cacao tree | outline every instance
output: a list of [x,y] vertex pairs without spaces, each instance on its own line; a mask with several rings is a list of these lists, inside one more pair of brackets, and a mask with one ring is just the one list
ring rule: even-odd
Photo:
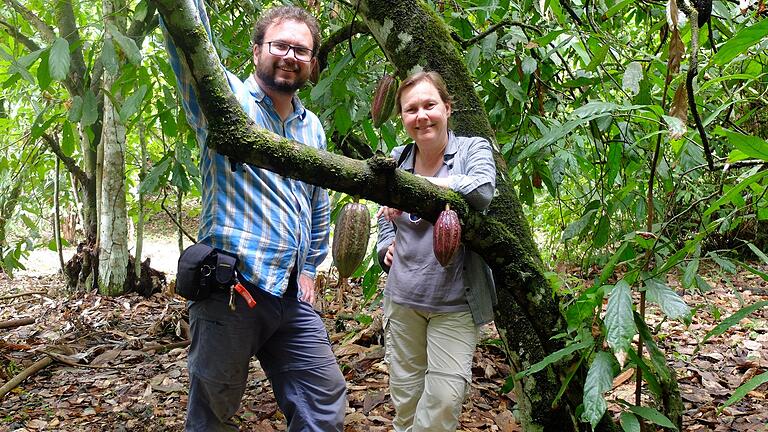
[[[492,268],[499,298],[496,325],[506,342],[509,356],[516,370],[521,371],[564,349],[566,344],[559,336],[567,334],[566,321],[546,277],[536,244],[508,176],[505,160],[496,154],[498,196],[494,198],[487,215],[472,211],[456,193],[440,190],[409,174],[394,170],[394,161],[378,156],[362,161],[313,150],[253,127],[229,90],[226,78],[219,66],[215,51],[188,1],[157,0],[156,4],[165,21],[170,34],[191,69],[198,95],[209,126],[207,145],[226,155],[298,179],[418,214],[433,223],[447,201],[460,215],[465,227],[463,238],[466,244],[480,254]],[[453,126],[458,134],[477,135],[494,140],[493,133],[468,71],[442,21],[423,3],[411,0],[389,1],[359,1],[356,9],[388,59],[403,76],[419,69],[437,70],[445,77],[452,94],[456,95]],[[579,356],[571,356],[518,379],[515,385],[525,430],[579,430],[585,428],[576,411],[582,403],[588,366]],[[601,351],[594,360],[610,370],[612,355]],[[615,428],[610,419],[599,420],[599,428],[609,430]],[[671,413],[679,423],[680,412]],[[672,391],[671,398],[680,397]]]

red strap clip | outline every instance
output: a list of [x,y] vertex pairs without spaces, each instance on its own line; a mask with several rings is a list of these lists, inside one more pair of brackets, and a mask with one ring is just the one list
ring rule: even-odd
[[235,285],[234,288],[245,300],[249,308],[254,308],[257,303],[253,298],[246,288],[238,281]]

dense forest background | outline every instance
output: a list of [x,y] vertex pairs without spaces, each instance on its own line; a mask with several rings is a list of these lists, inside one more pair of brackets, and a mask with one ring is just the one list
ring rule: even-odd
[[[509,377],[507,385],[564,361],[586,369],[579,419],[595,427],[607,409],[603,396],[610,381],[629,365],[636,365],[655,401],[643,403],[639,395],[627,407],[621,420],[679,426],[679,410],[664,401],[672,393],[663,358],[644,319],[646,301],[658,305],[664,318],[689,323],[697,311],[683,301],[681,289],[706,294],[713,289],[699,270],[715,268],[728,275],[744,270],[768,281],[763,265],[768,264],[768,109],[768,24],[764,2],[712,2],[711,19],[694,26],[673,4],[657,1],[457,1],[417,2],[448,29],[448,43],[457,49],[489,121],[507,177],[524,209],[567,326],[558,346],[536,364],[526,364]],[[145,220],[168,215],[180,222],[194,215],[200,192],[196,142],[186,123],[163,46],[154,2],[114,0],[95,2],[5,0],[0,13],[0,249],[3,271],[11,276],[34,248],[60,249],[81,242],[81,253],[67,265],[70,293],[97,289],[108,296],[147,288],[140,278],[152,270],[138,266]],[[374,129],[369,109],[375,84],[384,74],[399,73],[396,60],[378,39],[382,28],[369,28],[373,18],[355,2],[296,1],[319,17],[324,33],[318,80],[299,95],[324,123],[331,151],[361,160],[403,142],[405,135],[396,118]],[[275,2],[209,2],[214,45],[226,67],[243,78],[252,72],[249,35],[254,16]],[[363,293],[363,306],[375,302],[382,273],[371,254],[355,274]],[[746,304],[711,337],[765,306],[765,302]],[[352,198],[345,193],[332,193],[335,210]],[[651,355],[644,361],[632,338],[647,344]],[[744,384],[752,389],[767,381],[765,372]],[[670,287],[668,276],[680,281],[679,287]],[[567,387],[573,375],[560,377]],[[574,277],[556,269],[571,268]]]

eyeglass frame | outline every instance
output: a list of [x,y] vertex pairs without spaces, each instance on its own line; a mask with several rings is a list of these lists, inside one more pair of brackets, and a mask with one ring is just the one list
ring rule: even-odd
[[[268,52],[273,55],[280,57],[287,57],[289,52],[292,50],[294,59],[298,61],[307,63],[311,61],[315,56],[315,51],[306,47],[302,46],[296,46],[277,40],[273,41],[263,42],[262,45],[267,44],[268,46]],[[279,54],[272,51],[272,43],[280,44],[284,45],[288,47],[284,54]],[[305,50],[309,51],[310,57],[306,60],[300,59],[297,54],[297,49],[301,50]]]

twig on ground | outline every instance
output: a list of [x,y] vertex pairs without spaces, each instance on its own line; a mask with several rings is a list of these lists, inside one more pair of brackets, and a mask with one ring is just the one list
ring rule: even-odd
[[23,318],[19,319],[15,319],[3,321],[0,321],[0,329],[13,328],[31,324],[35,323],[36,319],[34,318]]
[[1,387],[0,388],[0,399],[2,399],[5,395],[16,387],[27,378],[48,366],[53,362],[52,358],[46,356],[40,360],[39,360],[18,374]]
[[45,291],[31,291],[29,292],[24,292],[0,297],[0,300],[7,300],[16,298],[29,295],[43,295],[47,296],[48,293]]
[[149,351],[166,350],[170,350],[175,348],[179,348],[188,346],[191,342],[189,339],[184,341],[166,344],[157,344],[147,345],[140,350],[146,352]]

